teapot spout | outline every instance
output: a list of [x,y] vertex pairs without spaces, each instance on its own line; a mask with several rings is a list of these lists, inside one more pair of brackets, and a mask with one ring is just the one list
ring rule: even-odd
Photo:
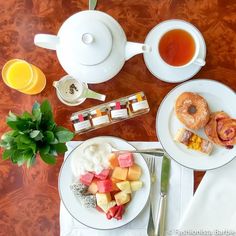
[[143,53],[151,52],[151,46],[150,46],[146,44],[136,43],[132,42],[128,42],[126,43],[125,54],[125,60],[127,60],[134,56],[138,54]]

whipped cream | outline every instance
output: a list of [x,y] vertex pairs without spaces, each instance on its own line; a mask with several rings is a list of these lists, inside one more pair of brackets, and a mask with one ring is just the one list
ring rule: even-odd
[[108,143],[95,143],[86,146],[75,155],[73,157],[71,163],[72,172],[75,177],[79,177],[89,171],[90,172],[94,172],[98,174],[103,170],[108,168],[109,166],[109,158],[111,154],[112,150],[111,145]]

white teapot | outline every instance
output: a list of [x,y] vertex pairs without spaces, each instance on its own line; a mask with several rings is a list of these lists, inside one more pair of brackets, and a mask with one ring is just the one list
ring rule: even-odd
[[149,52],[151,51],[151,47],[147,45],[139,43],[127,42],[125,34],[122,28],[116,20],[109,15],[100,11],[92,10],[85,11],[82,11],[71,16],[62,24],[57,36],[46,34],[36,34],[34,40],[35,45],[45,48],[55,50],[60,63],[66,72],[73,77],[81,81],[88,83],[99,83],[107,81],[116,75],[122,68],[126,60],[137,54]]

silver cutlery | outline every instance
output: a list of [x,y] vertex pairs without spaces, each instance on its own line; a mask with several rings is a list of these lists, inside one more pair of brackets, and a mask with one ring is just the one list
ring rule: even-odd
[[[155,232],[154,219],[153,220],[152,207],[152,200],[151,195],[152,197],[152,189],[151,187],[150,200],[150,211],[149,215],[148,230],[148,234],[149,236],[153,236]],[[156,181],[155,164],[155,157],[151,157],[149,158],[145,158],[146,161],[150,172],[151,180],[151,184],[152,184]]]
[[159,205],[157,219],[157,226],[155,230],[155,236],[164,236],[165,234],[165,224],[166,214],[167,198],[169,182],[170,170],[170,159],[164,154],[162,162],[161,177],[161,188]]
[[113,148],[112,152],[115,153],[123,153],[127,152],[134,153],[146,154],[149,155],[162,157],[164,154],[164,153],[163,149],[157,148],[150,149],[134,150],[117,150]]
[[89,10],[95,10],[97,4],[97,0],[89,0]]

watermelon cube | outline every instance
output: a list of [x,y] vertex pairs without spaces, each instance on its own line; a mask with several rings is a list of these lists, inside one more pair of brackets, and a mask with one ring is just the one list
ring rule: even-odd
[[101,180],[105,180],[108,176],[110,172],[110,170],[108,169],[104,169],[103,171],[98,174],[95,174],[95,177]]
[[89,186],[91,183],[94,177],[94,174],[90,172],[88,172],[85,174],[80,176],[80,182],[87,186]]
[[120,155],[119,154],[118,159],[119,165],[121,168],[130,167],[132,166],[134,162],[132,153],[125,153]]
[[105,180],[97,181],[98,192],[102,193],[111,192],[113,189],[113,182],[109,179]]

